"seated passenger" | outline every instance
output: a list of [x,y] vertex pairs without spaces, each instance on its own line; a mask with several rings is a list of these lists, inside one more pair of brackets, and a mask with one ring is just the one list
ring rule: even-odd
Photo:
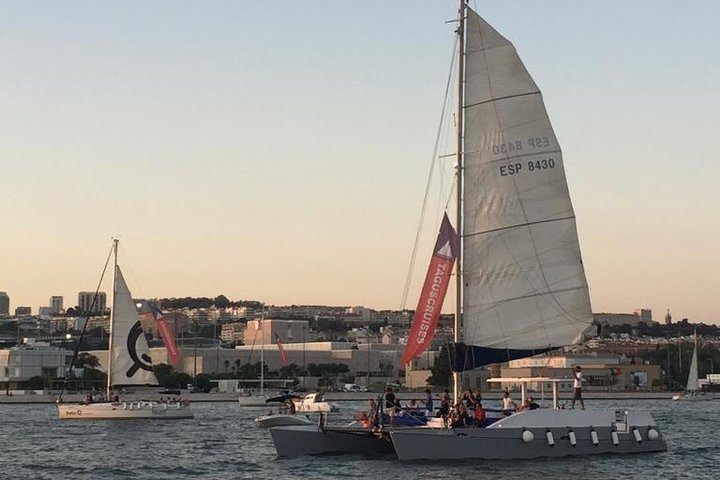
[[461,402],[456,405],[453,411],[451,426],[454,428],[459,428],[466,427],[470,425],[470,418],[467,411],[465,404]]
[[486,419],[486,413],[480,402],[475,403],[474,413],[475,425],[479,427],[484,426]]
[[539,409],[540,408],[539,404],[537,404],[532,396],[531,396],[527,398],[528,402],[528,409],[531,410]]
[[467,408],[471,408],[474,404],[476,400],[470,388],[469,388],[463,393],[462,400],[465,404]]

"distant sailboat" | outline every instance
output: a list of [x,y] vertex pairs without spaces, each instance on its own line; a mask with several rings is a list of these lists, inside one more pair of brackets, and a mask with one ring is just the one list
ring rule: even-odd
[[148,346],[131,293],[125,281],[117,261],[118,240],[113,240],[114,268],[113,293],[110,323],[110,339],[105,402],[86,402],[79,404],[63,403],[60,398],[57,405],[60,419],[125,419],[156,418],[169,419],[194,418],[189,402],[178,399],[166,402],[152,399],[125,401],[118,396],[113,401],[112,396],[113,389],[128,387],[148,387],[159,386],[154,372]]
[[682,394],[673,395],[672,399],[675,400],[698,401],[711,400],[714,398],[712,394],[707,394],[699,389],[698,357],[698,345],[697,334],[695,331],[694,336],[694,347],[686,387],[686,391]]

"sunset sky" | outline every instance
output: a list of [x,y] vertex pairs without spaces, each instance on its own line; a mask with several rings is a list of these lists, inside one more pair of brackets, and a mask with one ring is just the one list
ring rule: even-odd
[[[65,295],[65,307],[75,306],[78,291],[94,289],[113,236],[120,236],[124,273],[135,297],[225,296],[277,304],[362,305],[378,309],[399,307],[433,147],[452,53],[455,0],[389,1],[137,1],[101,2],[3,2],[0,18],[0,219],[0,290],[9,293],[12,307],[46,305],[51,295]],[[595,312],[628,312],[640,306],[651,307],[658,321],[669,307],[676,319],[720,323],[720,163],[717,152],[720,139],[719,1],[636,1],[484,0],[472,6],[514,44],[543,93],[564,157]],[[407,306],[414,307],[441,210],[433,205]]]

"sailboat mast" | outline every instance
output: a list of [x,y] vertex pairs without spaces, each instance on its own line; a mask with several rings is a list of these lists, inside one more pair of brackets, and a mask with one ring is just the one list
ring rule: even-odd
[[260,356],[261,362],[260,360],[261,365],[260,380],[260,394],[263,395],[264,393],[264,313],[261,317],[261,349]]
[[[457,140],[456,205],[456,227],[458,234],[458,244],[456,260],[456,300],[454,324],[454,342],[458,343],[461,339],[462,317],[462,303],[463,281],[462,274],[463,204],[462,188],[463,184],[463,146],[464,124],[464,75],[465,66],[464,62],[465,30],[465,18],[466,0],[459,0],[457,33],[458,37],[457,106],[456,120],[457,126]],[[457,372],[453,372],[453,401],[457,403],[459,392],[459,376]]]
[[118,256],[118,239],[113,239],[113,249],[114,261],[112,291],[111,310],[110,314],[109,335],[108,362],[106,390],[106,398],[110,399],[111,390],[112,372],[113,348],[113,325],[116,311],[115,304],[115,293],[116,289]]

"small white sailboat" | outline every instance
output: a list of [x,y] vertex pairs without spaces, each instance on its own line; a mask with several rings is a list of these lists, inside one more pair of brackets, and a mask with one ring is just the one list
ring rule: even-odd
[[[114,266],[113,293],[110,326],[110,337],[107,379],[105,401],[95,403],[90,401],[78,404],[63,403],[60,398],[57,403],[59,418],[64,420],[71,419],[95,420],[100,419],[176,419],[193,418],[193,413],[188,400],[159,401],[159,396],[148,389],[159,385],[153,370],[148,344],[142,329],[135,304],[117,262],[118,239],[113,241]],[[142,388],[147,390],[146,397],[157,397],[157,399],[137,400],[143,393],[133,394],[133,401],[124,401],[118,394],[112,399],[112,390],[120,388]]]
[[264,358],[264,318],[259,319],[259,327],[262,340],[263,339],[260,350],[260,367],[259,394],[252,391],[241,393],[238,398],[238,405],[246,407],[257,407],[269,405],[279,405],[283,403],[283,400],[273,401],[273,397],[265,392],[264,371],[265,367]]
[[686,401],[702,401],[713,400],[714,398],[713,394],[711,393],[702,392],[699,388],[698,359],[697,355],[698,349],[698,344],[697,335],[695,331],[694,336],[694,347],[686,387],[686,391],[680,394],[673,395],[672,399],[675,401],[681,400]]

